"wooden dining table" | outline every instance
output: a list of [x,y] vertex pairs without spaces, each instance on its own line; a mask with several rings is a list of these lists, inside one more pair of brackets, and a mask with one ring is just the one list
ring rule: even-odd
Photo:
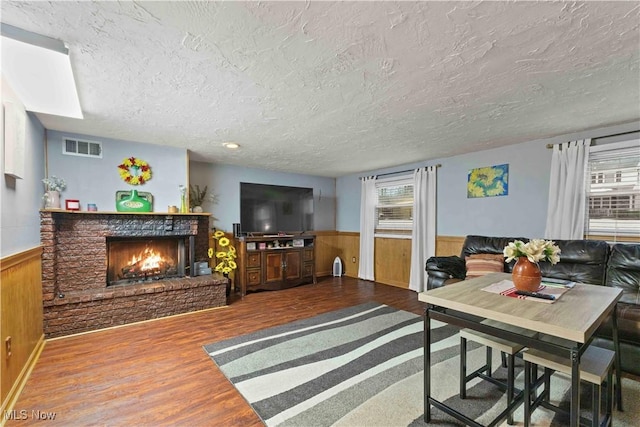
[[[549,353],[565,357],[571,364],[571,389],[570,422],[571,427],[579,426],[580,391],[580,357],[591,342],[597,329],[608,317],[612,316],[616,374],[616,384],[620,385],[620,352],[617,328],[616,302],[621,298],[622,290],[610,287],[577,283],[551,303],[541,300],[517,298],[483,290],[503,280],[510,280],[510,273],[494,273],[419,293],[417,298],[426,304],[424,322],[424,418],[425,422],[431,422],[431,406],[436,407],[468,425],[476,426],[480,424],[434,398],[431,391],[431,319],[437,320],[464,328],[469,328]],[[501,328],[499,323],[539,332],[534,337],[514,332],[514,328]],[[622,408],[621,393],[619,385],[615,393],[618,409]],[[516,408],[509,408],[498,416],[505,417]],[[494,321],[482,323],[486,319]]]

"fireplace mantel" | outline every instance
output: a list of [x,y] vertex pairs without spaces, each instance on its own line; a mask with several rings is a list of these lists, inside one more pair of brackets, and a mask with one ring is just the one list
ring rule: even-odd
[[128,212],[106,211],[83,211],[56,209],[41,209],[41,212],[47,212],[65,214],[71,214],[76,215],[80,214],[95,215],[135,215],[158,216],[204,216],[208,217],[211,216],[211,213],[186,213],[152,212]]
[[61,336],[149,319],[225,305],[227,279],[217,274],[206,276],[175,278],[140,284],[107,287],[107,237],[149,237],[192,236],[195,261],[207,261],[209,240],[209,213],[190,213],[184,214],[152,212],[148,213],[72,211],[47,209],[40,211],[41,223],[43,304],[44,314],[44,330],[47,337]]

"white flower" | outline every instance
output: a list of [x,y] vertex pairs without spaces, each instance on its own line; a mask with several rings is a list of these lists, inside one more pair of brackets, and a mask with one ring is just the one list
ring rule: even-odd
[[517,240],[509,243],[507,247],[505,247],[503,253],[506,258],[506,262],[510,262],[515,258],[521,256],[520,254],[525,244],[521,241]]
[[526,244],[518,240],[509,243],[503,250],[503,254],[506,258],[506,262],[509,262],[518,257],[527,257],[532,262],[537,263],[540,261],[549,261],[552,265],[557,263],[560,259],[559,255],[561,251],[555,242],[541,239],[532,239]]
[[64,179],[63,178],[59,178],[54,175],[53,175],[49,178],[45,178],[41,181],[45,184],[46,190],[47,191],[61,191],[65,189],[66,187],[66,183]]

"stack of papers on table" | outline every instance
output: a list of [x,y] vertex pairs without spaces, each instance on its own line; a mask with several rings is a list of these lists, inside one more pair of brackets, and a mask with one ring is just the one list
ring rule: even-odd
[[542,283],[540,287],[536,292],[541,294],[554,296],[554,300],[539,298],[516,294],[517,290],[511,280],[503,280],[481,289],[484,291],[490,292],[511,297],[533,301],[547,303],[552,303],[558,300],[563,294],[570,289],[561,286]]

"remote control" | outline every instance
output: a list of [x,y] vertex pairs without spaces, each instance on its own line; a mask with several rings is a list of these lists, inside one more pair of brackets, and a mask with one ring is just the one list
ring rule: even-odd
[[551,300],[555,300],[555,296],[541,293],[517,290],[515,293],[518,295],[528,296],[543,299]]

